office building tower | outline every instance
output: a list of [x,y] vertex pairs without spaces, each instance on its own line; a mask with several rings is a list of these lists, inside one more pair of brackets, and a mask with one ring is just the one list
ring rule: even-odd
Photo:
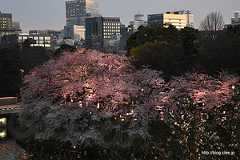
[[108,48],[110,41],[114,39],[118,39],[119,36],[120,38],[120,26],[121,28],[120,18],[118,17],[92,17],[86,19],[86,26],[85,24],[86,30],[86,43],[89,48],[92,48],[100,50],[105,50]]
[[66,25],[64,28],[64,34],[66,38],[75,39],[73,40],[78,40],[79,38],[84,39],[83,33],[82,33],[85,29],[85,20],[86,18],[91,16],[91,14],[89,13],[87,13],[87,0],[72,0],[70,1],[66,1]]
[[85,25],[85,19],[87,15],[86,6],[86,0],[74,0],[70,1],[66,1],[66,24],[67,26],[76,25]]
[[12,18],[12,14],[10,13],[4,13],[0,12],[0,44],[11,44],[12,41],[15,45],[16,38],[14,38],[18,36],[13,36],[19,34],[21,32],[20,25],[19,23],[13,22]]
[[136,32],[140,26],[146,26],[147,25],[147,21],[146,23],[145,18],[143,14],[138,14],[134,15],[134,20],[132,21],[130,21],[130,25],[129,26],[131,31]]
[[193,14],[189,11],[177,11],[173,12],[168,12],[161,14],[154,14],[148,15],[148,25],[158,25],[168,27],[166,26],[172,25],[176,27],[178,29],[182,29],[186,27],[194,27],[194,19]]
[[236,33],[238,33],[240,30],[240,11],[235,11],[233,17],[231,19],[231,24],[228,24],[224,25],[224,29],[227,29],[232,30]]
[[234,11],[234,15],[231,19],[231,24],[234,25],[240,25],[240,11],[236,11],[235,13]]
[[21,27],[19,22],[13,22],[12,24],[12,28],[16,30],[21,30]]
[[12,19],[12,14],[8,13],[4,13],[0,12],[0,30],[8,30],[12,29],[12,22],[13,24]]
[[18,44],[19,42],[20,46],[23,46],[26,42],[27,41],[29,42],[31,47],[39,47],[50,48],[51,46],[51,38],[50,36],[42,35],[36,35],[32,34],[34,35],[27,34],[21,33],[23,34],[19,34],[18,37]]

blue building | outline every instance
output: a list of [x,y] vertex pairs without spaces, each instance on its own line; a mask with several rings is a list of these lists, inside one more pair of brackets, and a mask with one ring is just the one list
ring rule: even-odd
[[109,43],[114,37],[119,36],[120,36],[121,30],[121,25],[120,18],[118,17],[92,17],[86,19],[85,27],[86,29],[86,44],[88,48],[91,48],[101,50],[105,50],[108,48],[109,44]]
[[75,25],[80,26],[85,26],[85,20],[86,18],[91,16],[91,14],[89,13],[87,13],[87,4],[86,0],[70,0],[65,2],[66,8],[66,26],[64,28],[64,33],[65,37],[69,38],[74,39],[74,27]]

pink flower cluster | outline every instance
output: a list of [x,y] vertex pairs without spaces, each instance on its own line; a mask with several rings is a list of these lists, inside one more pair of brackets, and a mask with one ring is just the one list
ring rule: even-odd
[[132,111],[136,105],[141,106],[147,110],[152,108],[156,111],[160,111],[161,116],[163,113],[163,109],[170,106],[176,106],[175,98],[181,96],[181,95],[191,97],[194,103],[203,103],[205,106],[210,108],[231,100],[233,92],[232,86],[237,83],[239,83],[239,77],[230,75],[225,73],[219,77],[215,78],[211,76],[204,74],[193,73],[178,77],[176,77],[168,82],[165,82],[161,77],[161,72],[148,69],[136,70],[125,56],[106,54],[95,51],[82,49],[74,53],[66,53],[62,56],[56,59],[51,60],[42,66],[33,70],[30,74],[25,77],[25,86],[23,89],[23,98],[36,97],[40,97],[40,96],[58,104],[64,104],[79,103],[79,107],[90,106],[95,106],[99,109],[109,112],[118,112],[125,103],[132,107],[127,108],[127,113]]

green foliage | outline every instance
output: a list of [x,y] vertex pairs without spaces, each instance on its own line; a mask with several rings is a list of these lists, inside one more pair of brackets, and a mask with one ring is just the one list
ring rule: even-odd
[[27,39],[23,42],[23,46],[28,48],[32,45],[30,44],[36,44],[36,40],[32,39],[33,38],[29,38]]
[[12,47],[7,46],[6,48],[0,48],[0,97],[3,96],[19,96],[20,89],[22,82],[22,77],[32,69],[37,66],[42,64],[48,60],[49,60],[49,56],[48,52],[45,48],[39,47],[23,47],[20,51],[20,48],[14,46]]
[[140,45],[142,45],[147,42],[161,41],[165,41],[175,43],[180,40],[179,39],[178,34],[178,30],[174,27],[173,26],[169,26],[169,28],[165,28],[158,26],[156,27],[152,26],[149,26],[145,27],[140,27],[138,32],[137,32],[130,36],[127,43],[128,47],[128,49],[131,49]]
[[20,58],[22,66],[21,66],[23,70],[27,73],[28,72],[35,67],[41,65],[45,62],[49,60],[50,56],[48,52],[45,48],[41,47],[25,47],[21,50],[20,54]]
[[63,44],[60,46],[61,47],[57,49],[54,54],[55,56],[59,56],[60,55],[64,52],[75,52],[76,51],[76,47],[74,46],[72,46],[67,44]]
[[[216,73],[222,70],[227,70],[231,72],[239,73],[240,69],[240,43],[239,45],[240,37],[240,28],[230,28],[223,31],[219,31],[215,34],[214,38],[209,37],[208,32],[201,32],[192,28],[185,28],[181,30],[178,30],[172,26],[168,28],[162,28],[158,26],[149,26],[147,27],[141,27],[139,31],[135,33],[129,38],[128,43],[128,54],[132,57],[138,62],[137,65],[146,65],[158,70],[162,70],[165,74],[169,75],[169,73],[173,74],[178,73],[183,73],[187,71],[198,70],[205,71],[209,73]],[[168,55],[168,60],[162,60]]]
[[20,61],[19,50],[16,48],[6,48],[4,49],[0,49],[0,97],[3,96],[16,96],[18,92],[19,94],[19,89],[21,84],[21,80],[20,67],[21,63]]
[[240,56],[240,43],[239,45],[240,35],[236,34],[230,30],[226,30],[226,31],[219,32],[215,38],[216,39],[210,39],[207,37],[202,36],[200,40],[201,44],[199,48],[199,53],[195,59],[196,63],[203,67],[204,69],[209,71],[211,72],[218,71],[222,69],[233,71],[237,73],[238,71],[239,73],[240,64],[240,60],[239,62]]
[[237,86],[233,86],[234,91],[234,95],[233,96],[234,100],[239,101],[240,101],[240,85],[235,85]]
[[163,42],[159,42],[155,41],[157,42],[147,42],[143,45],[132,49],[131,51],[131,55],[133,55],[136,59],[136,64],[141,65],[149,65],[153,68],[159,68],[165,72],[166,73],[172,73],[176,70],[174,69],[180,67],[181,63],[181,59],[183,55],[183,51],[182,47],[173,43]]
[[[135,33],[130,37],[128,41],[129,55],[134,57],[135,61],[137,65],[147,65],[155,69],[163,70],[166,74],[175,74],[187,69],[192,62],[192,58],[197,52],[196,46],[197,32],[195,29],[190,28],[186,28],[180,31],[173,26],[169,26],[168,28],[156,26],[151,26],[147,27],[141,27],[139,31]],[[185,65],[187,61],[189,63]]]
[[197,41],[198,31],[192,28],[187,27],[183,29],[180,32],[181,39],[182,41],[182,45],[184,49],[184,55],[189,56],[193,56],[197,54],[197,43],[196,45]]

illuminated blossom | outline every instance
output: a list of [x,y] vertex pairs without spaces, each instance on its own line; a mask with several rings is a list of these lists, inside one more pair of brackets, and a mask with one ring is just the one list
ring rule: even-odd
[[[206,74],[192,73],[172,78],[168,82],[161,78],[162,72],[146,68],[138,70],[131,65],[127,57],[116,55],[106,54],[95,51],[81,49],[74,53],[66,53],[62,56],[52,60],[33,70],[30,74],[25,77],[24,86],[22,89],[22,98],[25,109],[21,117],[21,124],[23,124],[26,131],[36,139],[46,140],[53,139],[70,142],[74,144],[90,144],[89,139],[100,145],[105,147],[118,144],[122,147],[129,147],[133,143],[135,138],[140,137],[147,142],[150,138],[156,144],[153,134],[157,133],[155,138],[160,138],[163,131],[159,126],[152,134],[150,124],[154,122],[161,126],[170,126],[165,128],[168,135],[161,140],[167,140],[166,144],[172,142],[174,135],[178,134],[177,139],[178,144],[187,148],[191,145],[202,142],[202,137],[204,130],[203,123],[207,122],[208,114],[205,110],[215,110],[220,107],[232,102],[232,98],[236,91],[232,86],[238,86],[240,81],[239,77],[224,73],[219,76],[214,77]],[[194,134],[194,143],[189,142],[189,135],[192,135],[192,129],[198,125],[197,134]],[[227,112],[223,112],[225,117],[218,121],[218,123],[226,123],[227,119]],[[195,154],[198,151],[187,151]]]

